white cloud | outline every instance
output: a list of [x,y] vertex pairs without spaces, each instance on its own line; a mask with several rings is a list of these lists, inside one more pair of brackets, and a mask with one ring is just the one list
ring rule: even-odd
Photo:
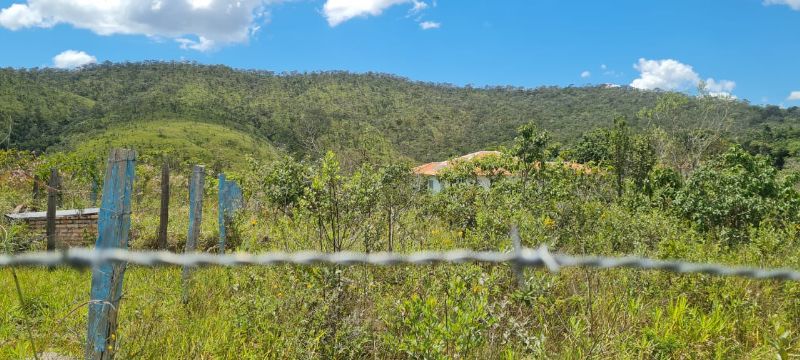
[[789,95],[787,99],[787,100],[792,101],[796,101],[800,100],[800,91],[791,91]]
[[601,64],[600,66],[601,70],[607,70],[607,65],[605,64]]
[[718,97],[736,99],[732,92],[736,86],[736,82],[729,80],[716,80],[712,78],[708,78],[703,82],[698,73],[694,71],[693,67],[672,59],[654,60],[648,60],[641,57],[637,64],[633,65],[635,69],[640,72],[640,76],[631,82],[630,86],[635,88],[651,90],[656,89],[676,91],[682,91],[691,89],[702,85],[704,95]]
[[765,0],[763,5],[784,5],[788,6],[794,10],[799,10],[800,12],[800,0]]
[[441,23],[429,21],[424,21],[420,23],[419,24],[420,28],[424,30],[435,29],[437,29],[441,27]]
[[48,27],[52,24],[44,23],[42,16],[38,12],[30,11],[27,5],[17,4],[13,4],[7,8],[0,10],[0,26],[13,30],[34,26]]
[[58,68],[67,69],[71,69],[79,67],[84,65],[96,63],[97,61],[96,57],[90,55],[83,51],[67,50],[53,57],[53,63],[54,67]]
[[707,91],[714,92],[731,92],[735,88],[736,84],[734,81],[726,80],[721,80],[718,82],[712,78],[710,78],[705,81],[705,86]]
[[390,7],[401,4],[414,4],[409,12],[412,14],[418,13],[428,7],[428,4],[419,0],[327,0],[323,7],[323,12],[330,26],[334,27],[340,24],[356,17],[377,16]]
[[580,72],[582,73],[580,74],[581,78],[589,78],[591,76],[591,72],[587,70],[587,71]]
[[413,15],[414,14],[418,13],[424,10],[429,6],[426,2],[417,0],[412,0],[412,1],[414,5],[410,11]]
[[635,69],[640,72],[640,77],[634,80],[630,85],[635,88],[644,89],[681,90],[685,90],[699,83],[700,79],[698,75],[689,64],[687,65],[671,59],[659,60],[648,60],[641,57],[637,64],[633,65]]
[[[0,26],[13,30],[34,27],[51,27],[57,24],[68,24],[81,29],[87,29],[100,35],[133,34],[176,39],[183,47],[202,51],[209,50],[221,45],[246,42],[258,26],[257,22],[266,15],[265,6],[276,1],[272,0],[150,0],[144,1],[132,0],[98,1],[92,0],[28,0],[24,3],[15,3],[0,11]],[[197,38],[187,43],[188,37]]]
[[728,98],[737,98],[731,94],[737,84],[733,81],[727,80],[723,80],[717,81],[712,78],[708,78],[704,83],[704,90],[707,95],[715,97]]
[[178,38],[174,40],[179,43],[181,49],[190,49],[200,51],[207,51],[212,50],[215,46],[214,41],[208,39],[200,35],[197,40],[194,40],[186,38]]

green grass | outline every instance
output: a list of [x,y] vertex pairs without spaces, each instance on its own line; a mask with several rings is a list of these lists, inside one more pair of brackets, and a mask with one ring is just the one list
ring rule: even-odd
[[183,164],[206,164],[218,169],[238,169],[246,165],[245,154],[260,159],[271,159],[277,155],[277,150],[266,141],[246,133],[219,125],[207,123],[172,119],[150,120],[115,126],[97,134],[72,138],[71,142],[78,158],[87,158],[101,154],[107,154],[110,149],[122,147],[138,150],[140,158],[153,160],[166,157]]

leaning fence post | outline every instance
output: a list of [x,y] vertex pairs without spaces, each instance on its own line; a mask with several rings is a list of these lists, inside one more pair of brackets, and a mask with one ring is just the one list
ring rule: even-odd
[[46,222],[46,231],[47,243],[46,247],[47,251],[51,251],[55,250],[56,244],[56,211],[58,199],[59,183],[59,176],[57,168],[51,168],[51,171],[48,188]]
[[231,181],[227,181],[224,173],[219,173],[218,182],[218,211],[219,233],[220,238],[219,247],[219,253],[223,254],[225,250],[227,234],[227,228],[231,221],[235,211],[242,207],[243,197],[241,189],[236,182]]
[[169,213],[170,183],[170,171],[168,163],[164,162],[162,166],[161,185],[161,196],[160,219],[157,244],[158,249],[166,249],[167,245],[167,232]]
[[[134,150],[122,149],[114,149],[110,154],[106,170],[98,223],[98,236],[95,249],[127,248],[130,228],[131,196],[134,181],[136,154]],[[89,305],[87,341],[85,359],[110,359],[114,358],[117,323],[117,318],[122,290],[123,278],[126,267],[126,262],[108,262],[92,266],[91,296]]]
[[[205,166],[195,164],[190,182],[189,203],[189,223],[188,234],[186,244],[185,253],[190,253],[195,251],[197,240],[199,236],[202,219],[202,208],[204,188]],[[183,293],[182,300],[184,304],[188,302],[188,283],[190,272],[190,268],[184,265],[182,274],[183,288]]]

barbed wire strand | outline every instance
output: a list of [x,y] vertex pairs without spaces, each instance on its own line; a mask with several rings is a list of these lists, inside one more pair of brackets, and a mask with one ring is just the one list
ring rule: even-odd
[[343,252],[329,253],[305,251],[291,253],[281,252],[270,252],[259,254],[240,253],[224,254],[192,253],[178,254],[166,251],[132,251],[121,249],[105,249],[73,248],[52,252],[33,252],[10,255],[0,255],[0,267],[18,267],[67,265],[77,267],[87,267],[109,262],[123,262],[145,266],[241,266],[246,265],[265,266],[289,264],[298,265],[332,264],[337,265],[356,265],[361,264],[382,266],[401,265],[421,265],[437,263],[461,263],[474,262],[499,264],[508,263],[515,266],[542,267],[554,273],[565,267],[577,267],[602,269],[627,268],[646,270],[658,270],[679,273],[694,273],[745,278],[800,281],[800,272],[790,269],[764,269],[748,267],[734,267],[717,264],[654,259],[639,257],[576,256],[550,253],[545,246],[535,249],[524,248],[512,253],[503,252],[460,250],[440,251],[427,251],[411,253],[371,253]]

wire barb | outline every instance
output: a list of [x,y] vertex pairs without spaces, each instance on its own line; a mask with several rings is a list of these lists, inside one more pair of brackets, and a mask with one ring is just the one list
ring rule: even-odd
[[506,263],[516,266],[543,267],[554,273],[565,267],[578,267],[603,269],[626,268],[645,270],[658,270],[679,273],[692,273],[722,276],[733,276],[745,278],[800,281],[800,272],[789,269],[764,269],[745,267],[732,267],[716,264],[660,260],[638,257],[617,257],[575,256],[550,253],[544,245],[537,249],[524,248],[514,253],[485,251],[455,250],[438,252],[428,251],[403,254],[383,252],[375,253],[342,252],[330,253],[307,251],[290,253],[282,252],[270,252],[259,254],[242,253],[224,254],[192,253],[178,254],[166,251],[132,251],[121,249],[106,249],[72,248],[57,252],[32,252],[13,255],[0,255],[0,267],[19,267],[67,265],[77,267],[89,267],[108,262],[123,262],[145,266],[238,266],[251,265],[255,266],[332,264],[337,265],[357,265],[361,264],[381,266],[404,265],[423,265],[437,263],[460,263],[473,262],[497,264]]

